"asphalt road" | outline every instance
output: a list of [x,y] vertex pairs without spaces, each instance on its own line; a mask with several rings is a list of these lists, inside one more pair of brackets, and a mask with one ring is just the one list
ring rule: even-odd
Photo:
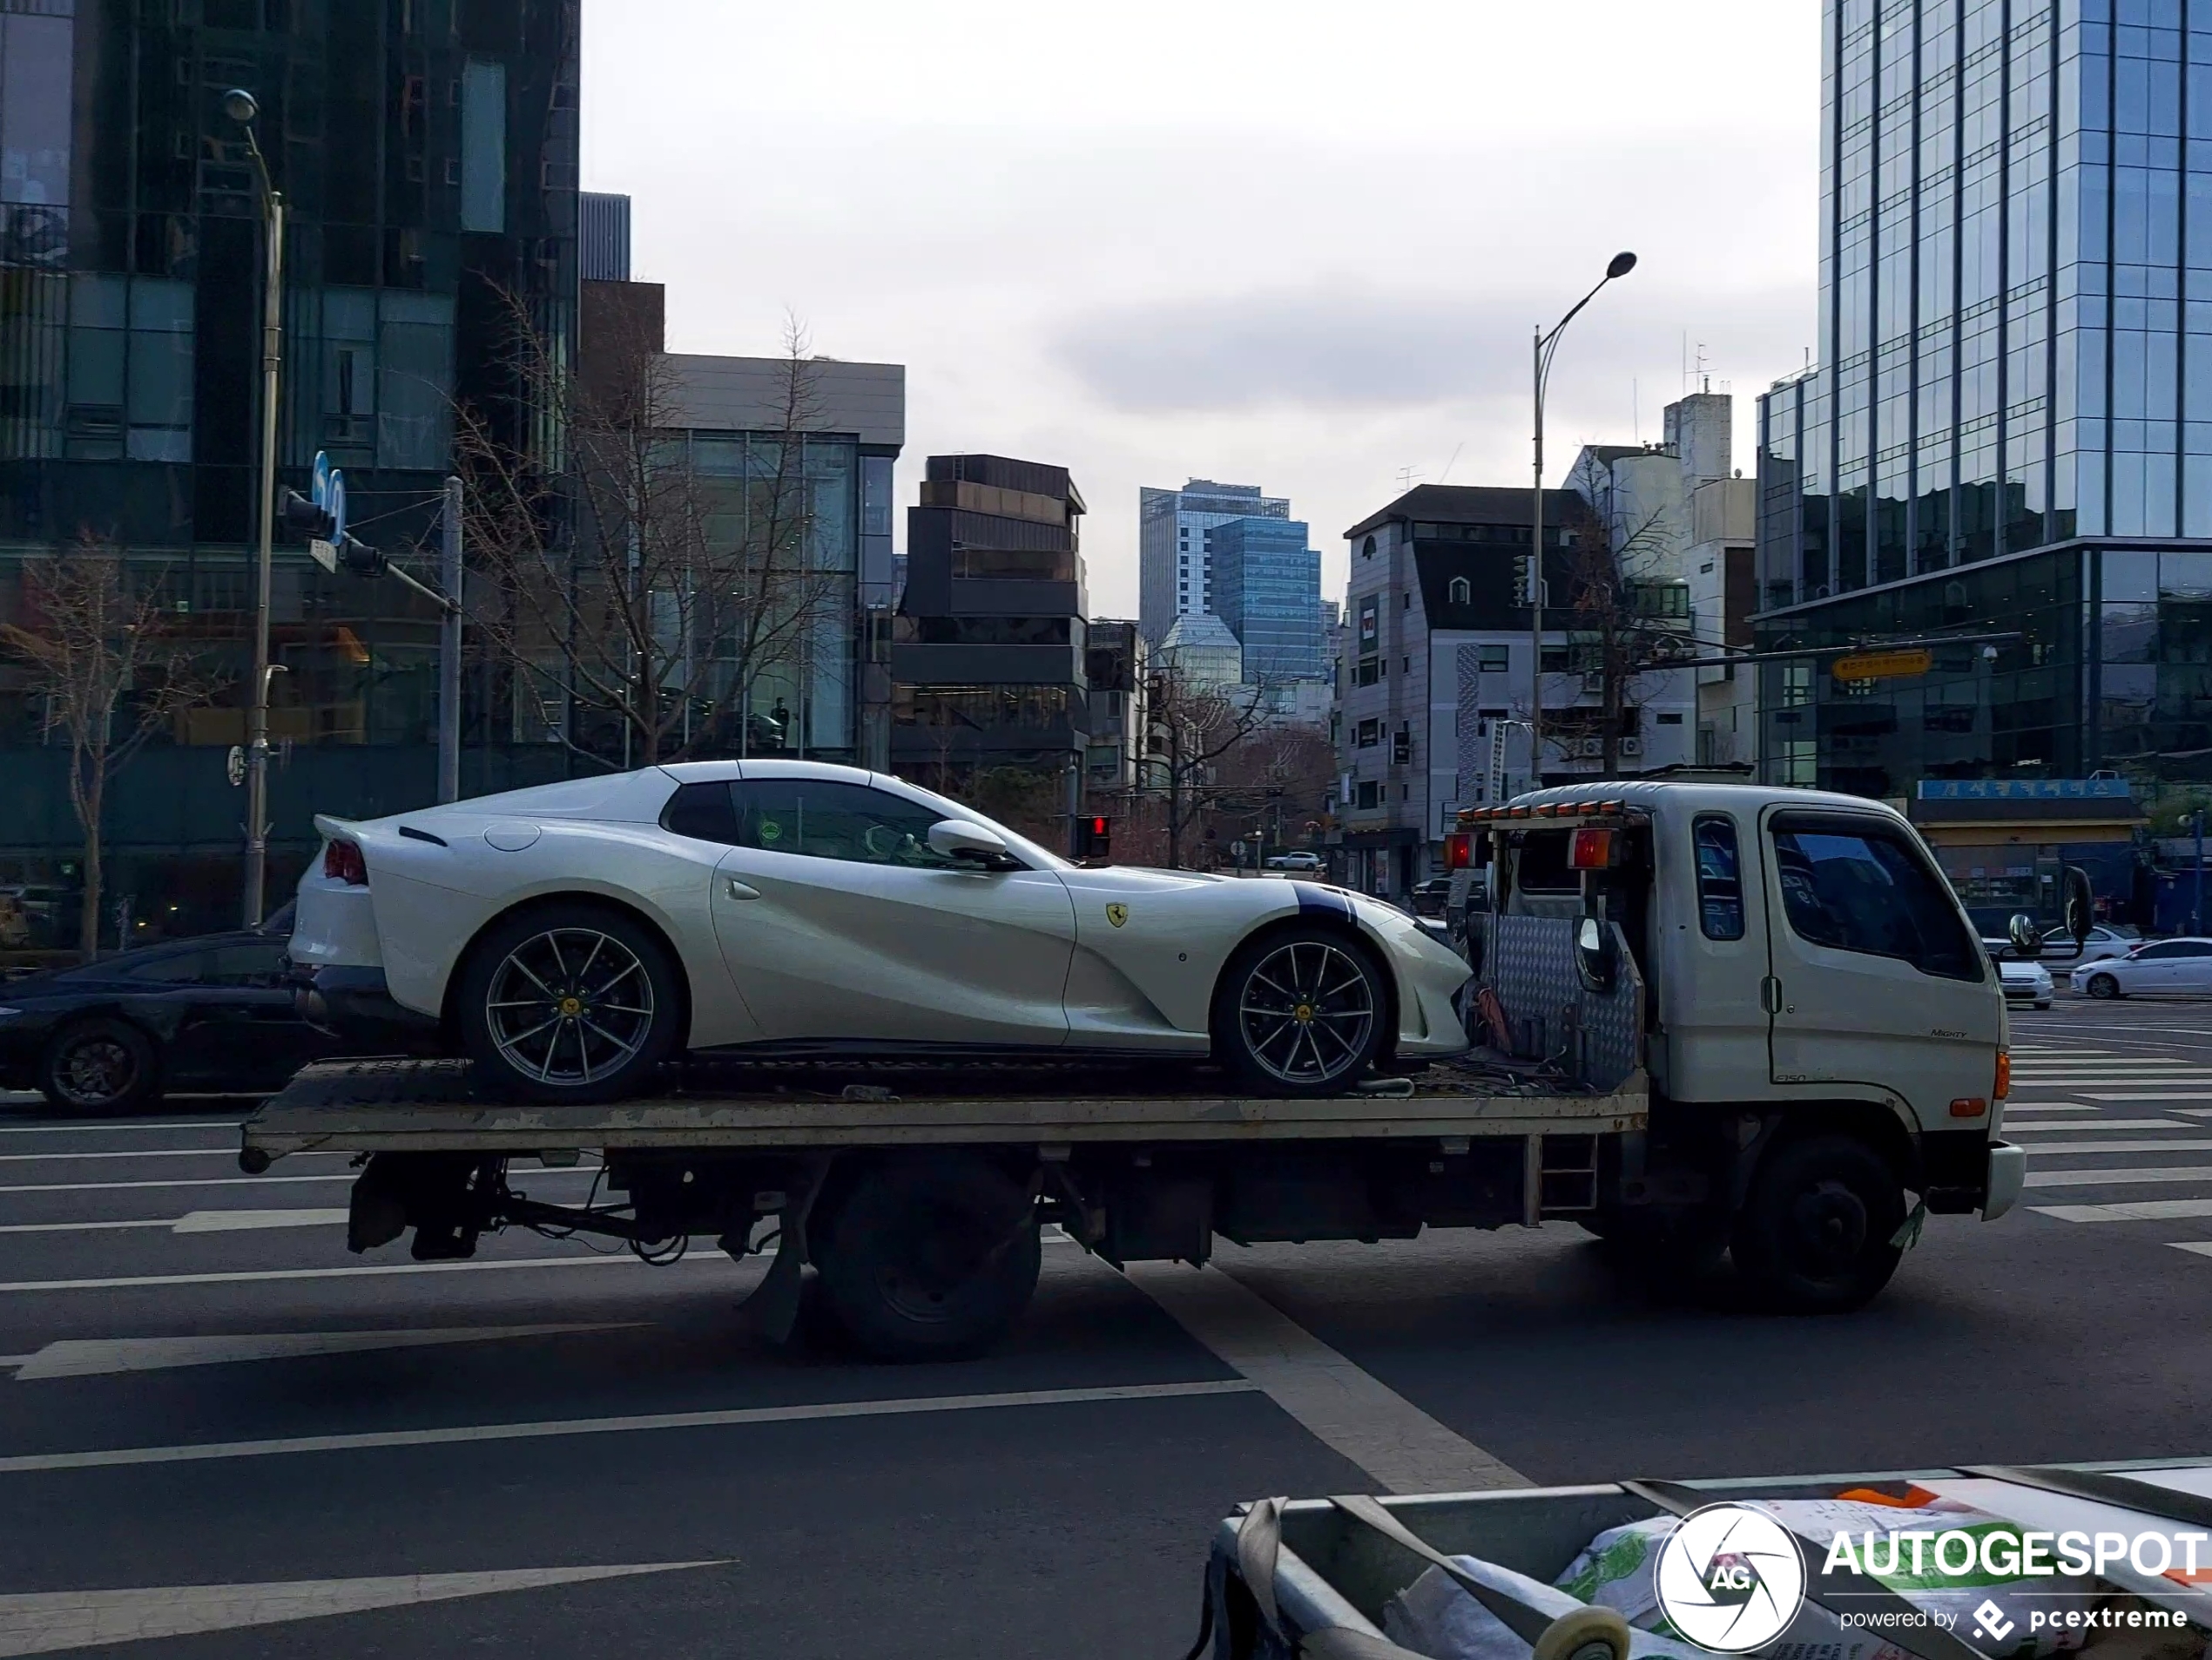
[[[1115,1273],[1064,1242],[1051,1246],[1033,1316],[1005,1351],[972,1364],[877,1368],[807,1340],[777,1349],[750,1335],[732,1308],[759,1272],[706,1252],[664,1270],[523,1233],[489,1241],[475,1265],[423,1268],[395,1247],[358,1259],[342,1248],[343,1159],[295,1156],[258,1179],[235,1169],[237,1103],[184,1103],[158,1119],[65,1124],[19,1099],[0,1106],[0,1654],[118,1652],[142,1659],[395,1655],[912,1657],[1182,1655],[1194,1635],[1210,1531],[1237,1501],[1261,1495],[1655,1475],[1681,1477],[2206,1453],[2202,1396],[2212,1353],[2202,1299],[2212,1285],[2212,1004],[2061,1004],[2014,1017],[2020,1081],[2007,1129],[2033,1149],[2027,1208],[1999,1224],[1935,1218],[1885,1297],[1848,1319],[1775,1319],[1743,1312],[1725,1283],[1670,1299],[1628,1281],[1572,1226],[1374,1246],[1223,1248],[1218,1270]],[[580,1196],[590,1172],[535,1172],[519,1186]]]

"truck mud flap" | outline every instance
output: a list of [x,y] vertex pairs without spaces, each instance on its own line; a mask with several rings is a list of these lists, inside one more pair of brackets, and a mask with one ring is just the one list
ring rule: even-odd
[[[826,1154],[808,1161],[802,1186],[788,1192],[779,1219],[777,1252],[764,1279],[738,1307],[759,1334],[778,1346],[788,1342],[797,1326],[804,1287],[804,1271],[809,1261],[806,1242],[813,1210],[824,1185],[833,1157]],[[718,1244],[736,1261],[746,1255],[746,1242],[725,1238]]]

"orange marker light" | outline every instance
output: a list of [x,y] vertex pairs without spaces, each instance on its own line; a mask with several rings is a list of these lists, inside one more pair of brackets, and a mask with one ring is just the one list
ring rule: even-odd
[[1985,1116],[1988,1108],[1987,1101],[1976,1097],[1953,1099],[1950,1103],[1949,1111],[1951,1117],[1958,1118],[1974,1118]]
[[2000,1049],[1996,1056],[1994,1080],[1992,1096],[1993,1099],[2002,1101],[2008,1097],[2012,1076],[2012,1064],[2009,1052]]

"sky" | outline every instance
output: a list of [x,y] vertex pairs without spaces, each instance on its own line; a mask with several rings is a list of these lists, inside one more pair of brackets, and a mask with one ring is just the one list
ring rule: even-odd
[[1559,483],[1581,442],[1656,441],[1664,404],[1695,387],[1684,367],[1736,395],[1736,466],[1755,470],[1755,394],[1806,363],[1816,307],[1819,6],[1811,0],[1366,0],[1359,6],[1297,0],[587,0],[583,43],[583,185],[633,197],[632,277],[666,284],[671,351],[772,355],[790,314],[822,355],[907,366],[907,430],[897,500],[911,505],[927,454],[988,451],[1069,467],[1090,509],[1082,531],[1092,616],[1136,615],[1137,489],[1201,477],[1262,485],[1310,523],[1328,595],[1343,592],[1346,530],[1415,482],[1524,486],[1530,477],[1529,336],[1571,307],[1622,248],[1641,260],[1572,326],[1551,380],[1547,482]]

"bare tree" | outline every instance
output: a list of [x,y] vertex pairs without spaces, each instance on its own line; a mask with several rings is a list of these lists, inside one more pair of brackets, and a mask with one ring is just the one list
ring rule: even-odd
[[537,406],[561,412],[566,453],[557,457],[503,433],[471,407],[459,410],[456,437],[466,482],[465,535],[482,573],[469,615],[480,637],[541,701],[572,711],[556,735],[574,748],[577,715],[619,732],[631,765],[786,746],[789,714],[768,696],[798,671],[826,628],[844,624],[845,577],[817,546],[816,480],[807,470],[806,435],[821,425],[817,368],[803,326],[789,318],[757,427],[747,439],[716,439],[711,460],[691,435],[674,369],[640,319],[612,322],[613,338],[593,340],[589,374],[574,374],[521,302],[509,299],[513,371]]
[[1164,862],[1169,868],[1182,868],[1184,838],[1193,827],[1203,827],[1209,802],[1220,793],[1215,776],[1216,764],[1271,721],[1264,685],[1223,685],[1195,674],[1163,653],[1148,677],[1145,715],[1150,729],[1144,790],[1164,803]]
[[184,708],[207,700],[214,684],[201,674],[194,651],[172,635],[162,570],[133,570],[120,551],[88,536],[76,546],[24,562],[24,622],[0,624],[0,644],[29,665],[31,688],[43,700],[44,729],[68,745],[70,801],[83,837],[84,872],[79,923],[79,951],[88,962],[98,954],[103,878],[105,803],[108,785],[157,732]]
[[1615,532],[1595,511],[1584,510],[1568,560],[1570,668],[1599,678],[1600,706],[1594,713],[1563,711],[1548,717],[1548,725],[1561,738],[1594,737],[1600,742],[1603,777],[1618,776],[1626,712],[1649,693],[1649,678],[1696,654],[1687,611],[1676,604],[1688,591],[1681,584],[1662,579],[1669,548],[1667,532],[1657,512]]

